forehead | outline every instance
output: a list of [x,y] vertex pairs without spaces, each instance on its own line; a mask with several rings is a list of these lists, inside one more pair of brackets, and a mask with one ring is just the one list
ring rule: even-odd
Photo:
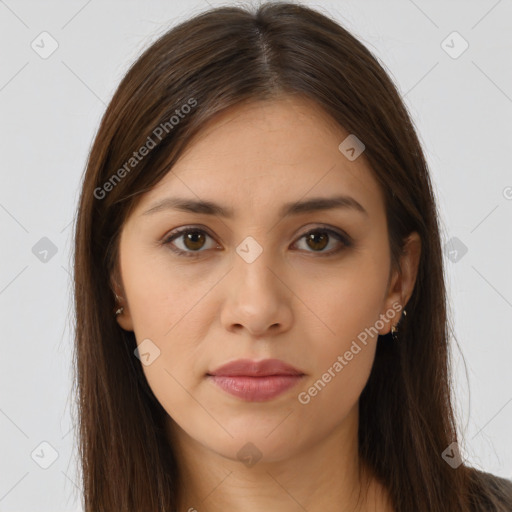
[[339,149],[339,145],[349,134],[321,109],[307,99],[295,97],[284,97],[278,100],[254,102],[233,107],[212,118],[189,143],[186,150],[167,175],[151,190],[142,197],[137,209],[140,213],[160,199],[174,196],[185,197],[195,200],[209,200],[225,205],[241,217],[279,208],[285,203],[295,202],[310,197],[351,196],[363,205],[371,216],[383,213],[384,203],[382,193],[363,154],[351,162]]

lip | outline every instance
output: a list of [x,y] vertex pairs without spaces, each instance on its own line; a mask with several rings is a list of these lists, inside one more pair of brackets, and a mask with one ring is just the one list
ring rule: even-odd
[[210,372],[209,375],[218,376],[240,376],[259,377],[281,375],[304,375],[302,371],[278,359],[267,359],[259,361],[255,361],[248,359],[239,359],[225,364]]
[[208,378],[227,393],[247,401],[264,401],[273,399],[299,383],[305,375],[302,371],[278,359],[268,359],[260,361],[254,361],[246,359],[241,359],[226,364],[207,374]]

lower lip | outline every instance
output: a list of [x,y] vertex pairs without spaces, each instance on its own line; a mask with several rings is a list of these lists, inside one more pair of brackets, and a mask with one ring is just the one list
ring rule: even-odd
[[228,393],[244,400],[249,401],[266,401],[275,398],[294,386],[302,379],[303,375],[278,375],[257,377],[243,376],[219,376],[210,376],[214,383]]

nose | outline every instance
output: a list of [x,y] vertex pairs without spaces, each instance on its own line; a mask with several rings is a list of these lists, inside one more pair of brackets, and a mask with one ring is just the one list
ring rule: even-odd
[[274,261],[272,263],[267,252],[263,251],[254,261],[249,262],[236,255],[233,267],[224,283],[226,292],[221,314],[221,321],[227,331],[234,332],[246,330],[253,338],[269,337],[286,331],[291,327],[293,319],[293,313],[291,305],[293,294],[290,287],[286,285],[287,277],[282,267]]

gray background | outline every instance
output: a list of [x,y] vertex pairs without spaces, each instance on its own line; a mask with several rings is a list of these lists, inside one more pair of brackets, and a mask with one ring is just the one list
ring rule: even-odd
[[[172,25],[219,2],[193,1],[69,1],[48,2],[0,0],[0,126],[1,156],[0,223],[1,227],[0,306],[1,315],[0,404],[0,511],[80,511],[80,489],[72,419],[71,368],[71,265],[72,225],[82,175],[90,146],[103,112],[123,74],[141,51]],[[454,347],[456,404],[460,427],[466,439],[461,451],[473,466],[512,479],[512,332],[512,279],[511,262],[512,180],[510,153],[512,105],[512,5],[510,1],[335,1],[303,2],[336,18],[376,54],[397,83],[414,120],[430,166],[441,212],[450,299],[456,336],[462,351]],[[50,36],[39,36],[46,30],[58,44],[57,50],[45,60],[39,54],[52,48]],[[459,55],[466,40],[470,47]],[[466,375],[461,352],[468,366]]]

